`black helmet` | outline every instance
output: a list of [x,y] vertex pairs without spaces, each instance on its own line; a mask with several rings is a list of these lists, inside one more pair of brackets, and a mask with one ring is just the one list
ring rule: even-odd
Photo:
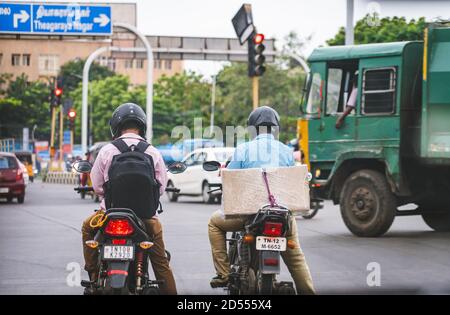
[[146,132],[146,115],[141,107],[133,103],[125,103],[115,109],[110,120],[110,128],[113,138],[119,137],[123,124],[126,122],[132,121],[136,123],[136,124],[139,129],[140,136],[144,137]]
[[280,123],[279,122],[280,118],[277,112],[272,108],[268,106],[263,106],[257,108],[251,112],[248,118],[247,122],[248,126],[255,126],[253,127],[266,126],[279,127]]

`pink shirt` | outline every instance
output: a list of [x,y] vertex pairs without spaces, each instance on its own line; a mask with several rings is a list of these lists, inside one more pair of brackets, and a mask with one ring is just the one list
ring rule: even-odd
[[[95,193],[101,198],[101,208],[105,209],[103,185],[108,179],[108,171],[114,156],[120,154],[120,152],[115,146],[110,143],[102,147],[95,161],[90,174]],[[152,146],[149,146],[145,153],[149,154],[153,159],[155,170],[156,179],[161,183],[160,192],[161,196],[164,192],[167,184],[167,177],[166,168],[162,157],[159,151]],[[135,145],[141,140],[145,140],[138,135],[131,133],[126,133],[120,137],[125,141],[128,146]]]

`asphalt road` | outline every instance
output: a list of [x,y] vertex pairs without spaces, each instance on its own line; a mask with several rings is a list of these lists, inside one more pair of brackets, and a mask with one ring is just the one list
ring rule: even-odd
[[[341,220],[337,207],[329,203],[313,220],[298,219],[300,240],[308,261],[318,293],[450,293],[450,233],[435,233],[419,217],[398,217],[389,232],[382,238],[357,238],[348,231]],[[80,227],[83,219],[95,209],[96,205],[91,199],[81,200],[70,185],[43,184],[37,181],[28,187],[25,204],[0,202],[0,294],[82,294],[82,287],[72,285],[77,279],[77,270],[83,264],[80,235]],[[218,205],[205,205],[195,198],[182,198],[176,203],[168,203],[164,197],[165,212],[161,215],[167,248],[172,252],[172,263],[179,291],[184,294],[224,294],[223,290],[209,288],[209,280],[214,274],[207,235],[207,224],[210,214],[217,209]],[[369,286],[366,278],[372,279],[374,269],[366,270],[371,262],[380,270],[380,286]],[[283,266],[280,280],[289,280],[289,274]],[[82,279],[87,278],[86,274],[82,270]]]

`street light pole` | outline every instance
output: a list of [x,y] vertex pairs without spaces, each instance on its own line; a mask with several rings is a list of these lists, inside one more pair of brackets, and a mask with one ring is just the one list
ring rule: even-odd
[[213,131],[214,124],[215,106],[215,99],[216,81],[216,75],[213,75],[212,78],[213,79],[212,84],[212,89],[211,94],[212,92],[211,99],[211,109],[210,126],[210,136],[212,135]]
[[149,42],[145,36],[132,25],[124,23],[116,22],[113,26],[124,28],[135,34],[142,42],[146,50],[147,56],[147,75],[146,98],[146,104],[147,126],[147,130],[146,135],[147,141],[151,143],[153,135],[153,130],[152,126],[153,118],[153,62],[153,53],[152,48]]
[[133,26],[125,23],[115,23],[114,26],[124,28],[135,34],[143,43],[145,48],[139,48],[135,47],[131,48],[127,47],[119,47],[107,46],[99,48],[88,57],[84,65],[83,72],[82,97],[82,132],[81,136],[82,140],[82,148],[83,152],[87,152],[87,142],[88,134],[87,136],[88,113],[88,94],[89,70],[92,63],[98,56],[108,51],[127,52],[147,52],[147,80],[146,99],[147,131],[146,136],[148,141],[151,142],[153,134],[152,130],[153,106],[152,102],[153,100],[153,51],[146,37]]
[[346,19],[345,40],[345,45],[353,45],[354,43],[354,24],[353,26],[354,18],[354,0],[347,0]]

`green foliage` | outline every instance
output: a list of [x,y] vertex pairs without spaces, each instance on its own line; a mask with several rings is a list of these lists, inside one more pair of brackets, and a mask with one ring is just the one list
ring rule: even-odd
[[[82,80],[83,68],[86,60],[76,59],[77,60],[70,61],[61,66],[59,74],[61,76],[64,78],[64,92],[68,93],[74,90],[79,84]],[[90,81],[94,81],[104,79],[115,74],[115,73],[108,68],[99,64],[95,62],[90,66],[89,77]]]
[[[355,44],[377,43],[388,42],[402,41],[419,40],[423,40],[423,32],[426,25],[425,18],[413,19],[408,21],[403,17],[388,17],[376,20],[377,16],[371,16],[367,15],[367,16],[357,21],[354,31]],[[335,37],[327,41],[327,44],[331,46],[338,45],[344,45],[345,41],[345,28],[341,27]],[[368,23],[369,20],[375,23]]]
[[[120,75],[114,75],[98,81],[91,81],[89,85],[89,104],[92,108],[92,114],[91,118],[94,141],[102,141],[110,139],[109,124],[109,120],[114,110],[118,105],[131,100],[131,94],[128,90],[129,82],[128,78]],[[80,142],[81,128],[81,112],[82,88],[80,84],[76,89],[69,94],[68,96],[74,100],[74,107],[77,113],[75,124],[75,138],[76,142]]]
[[0,138],[13,137],[21,136],[23,127],[27,127],[31,130],[35,124],[37,127],[35,137],[49,137],[50,131],[50,120],[49,101],[50,89],[47,84],[40,81],[28,82],[27,76],[23,74],[13,79],[9,74],[8,76],[2,75],[0,82],[3,81],[2,86],[7,88],[0,90],[0,95],[3,95],[0,99]]
[[[280,139],[283,141],[294,138],[296,133],[296,122],[299,115],[299,105],[303,83],[305,77],[303,72],[298,69],[284,69],[278,65],[268,64],[265,74],[260,79],[260,105],[267,105],[272,107],[278,111],[281,117],[281,128]],[[217,125],[223,128],[228,125],[237,125],[246,126],[246,121],[248,116],[252,109],[252,86],[251,81],[247,76],[247,64],[234,63],[221,71],[217,77]]]
[[[210,125],[211,83],[197,74],[187,72],[169,77],[164,76],[154,83],[153,108],[153,117],[154,145],[176,140],[170,139],[172,128],[181,125],[188,126],[193,133],[194,118],[201,118],[204,129]],[[32,128],[34,124],[38,125],[37,133],[42,135],[41,139],[49,138],[50,121],[49,104],[50,86],[39,81],[28,83],[25,75],[12,81],[9,75],[0,75],[0,86],[9,86],[7,90],[0,90],[0,110],[1,138],[11,134],[11,124],[14,124],[14,132],[19,136],[23,126]],[[145,108],[146,102],[146,91],[145,86],[132,87],[127,77],[115,74],[103,66],[93,64],[90,73],[89,98],[92,126],[93,142],[110,140],[109,120],[115,108],[124,102],[133,102]],[[280,136],[283,141],[293,138],[296,133],[296,121],[299,114],[299,104],[304,77],[302,70],[285,58],[283,63],[267,64],[267,71],[260,79],[260,105],[271,105],[280,113],[282,127]],[[252,86],[247,74],[247,63],[231,63],[220,71],[217,76],[215,124],[222,128],[224,133],[226,126],[245,126],[247,118],[252,109]],[[74,60],[62,66],[60,74],[65,78],[63,99],[72,98],[77,115],[75,121],[75,143],[81,143],[81,104],[82,94],[81,77],[84,60]],[[285,51],[296,51],[302,49],[304,39],[299,39],[297,34],[291,32],[285,39],[286,43]]]

